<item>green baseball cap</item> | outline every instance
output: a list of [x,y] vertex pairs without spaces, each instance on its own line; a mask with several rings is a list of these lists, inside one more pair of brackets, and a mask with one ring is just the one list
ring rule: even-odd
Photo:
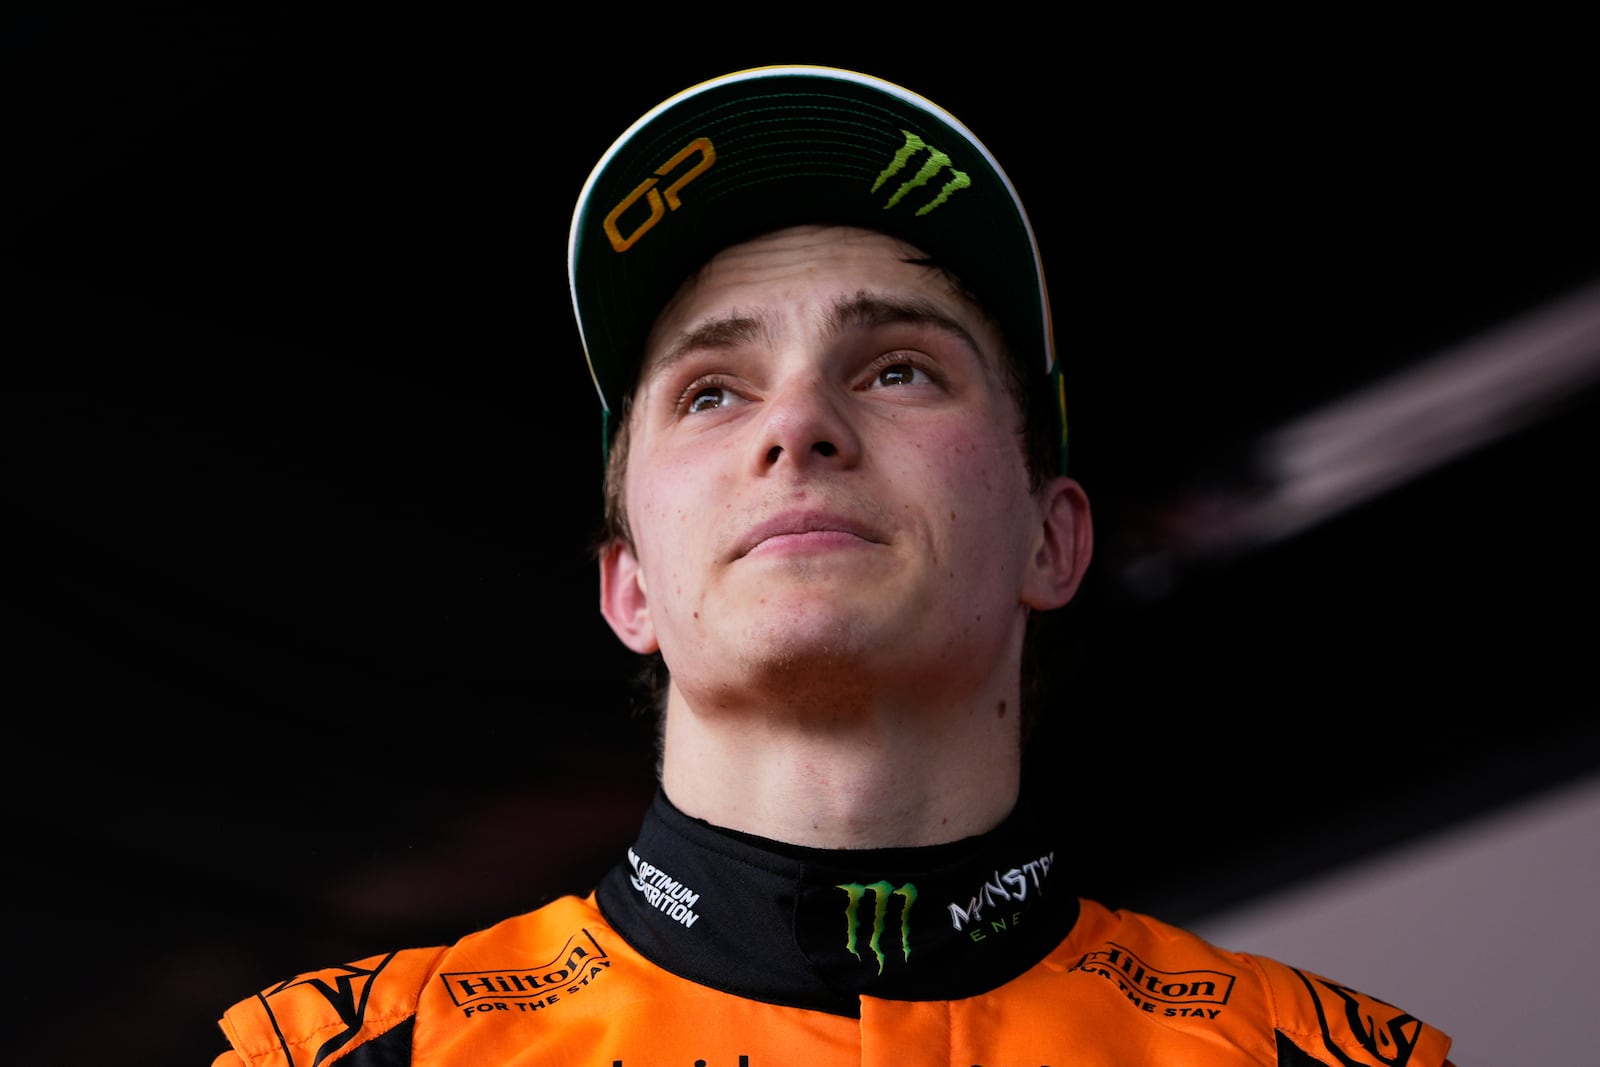
[[915,245],[962,280],[999,324],[1019,358],[1038,366],[1037,386],[1051,391],[1060,431],[1061,469],[1066,462],[1066,421],[1061,377],[1055,354],[1046,284],[1033,229],[1017,192],[997,160],[967,127],[937,104],[901,86],[863,73],[822,66],[764,66],[723,75],[679,92],[645,113],[612,144],[593,169],[579,195],[569,236],[569,283],[580,336],[603,410],[602,441],[605,448],[624,399],[633,388],[652,321],[686,278],[720,249],[786,226],[822,223],[852,225],[884,232]]

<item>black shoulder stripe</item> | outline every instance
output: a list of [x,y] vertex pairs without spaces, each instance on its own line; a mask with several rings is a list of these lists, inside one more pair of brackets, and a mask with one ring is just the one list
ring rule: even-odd
[[1275,1031],[1277,1063],[1279,1067],[1327,1067],[1324,1063],[1314,1058],[1299,1047],[1280,1030]]
[[339,1062],[344,1067],[411,1067],[415,1017],[409,1017],[382,1034],[355,1047]]

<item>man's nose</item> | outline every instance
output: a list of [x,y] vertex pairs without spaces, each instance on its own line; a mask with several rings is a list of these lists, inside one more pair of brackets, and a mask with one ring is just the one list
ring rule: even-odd
[[765,399],[757,459],[763,470],[786,464],[805,466],[819,462],[840,466],[852,466],[860,459],[860,440],[849,406],[849,399],[837,385],[809,377],[786,383]]

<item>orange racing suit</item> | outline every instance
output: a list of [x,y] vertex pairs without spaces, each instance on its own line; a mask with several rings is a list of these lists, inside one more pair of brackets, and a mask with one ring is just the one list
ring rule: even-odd
[[1059,884],[1053,830],[1019,812],[994,832],[945,846],[836,852],[784,845],[691,820],[658,793],[634,846],[587,898],[565,897],[441,947],[404,949],[300,975],[230,1007],[220,1024],[231,1045],[212,1067],[750,1067],[935,1064],[953,1067],[1108,1067],[1112,1065],[1438,1067],[1447,1062],[1450,1037],[1392,1005],[1311,972],[1265,958],[1226,951],[1156,919],[1077,898]]

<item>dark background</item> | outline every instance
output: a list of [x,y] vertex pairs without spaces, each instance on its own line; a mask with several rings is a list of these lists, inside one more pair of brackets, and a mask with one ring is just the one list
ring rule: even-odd
[[504,15],[245,16],[174,4],[5,17],[5,341],[15,390],[3,396],[5,576],[0,634],[7,656],[15,982],[7,1006],[17,1063],[209,1063],[222,1007],[292,972],[455,935],[589,884],[626,844],[652,785],[649,729],[630,713],[632,661],[600,620],[588,541],[600,514],[598,409],[570,318],[564,253],[571,206],[593,160],[648,105],[700,79],[758,63],[821,62],[867,70],[923,91],[971,125],[1008,167],[1039,229],[1067,371],[1075,470],[1095,505],[1099,552],[1084,594],[1051,623],[1042,653],[1051,696],[1029,766],[1082,845],[1060,861],[1083,893],[1183,922],[1502,807],[1600,767],[1592,693],[1595,389],[1577,379],[1511,428],[1291,537],[1217,552],[1194,550],[1195,518],[1258,486],[1247,457],[1275,427],[1600,280],[1592,62],[1578,28],[1498,13],[1290,19],[1201,3],[1176,14],[963,24],[925,15],[805,12],[724,25],[661,9],[550,22]]

